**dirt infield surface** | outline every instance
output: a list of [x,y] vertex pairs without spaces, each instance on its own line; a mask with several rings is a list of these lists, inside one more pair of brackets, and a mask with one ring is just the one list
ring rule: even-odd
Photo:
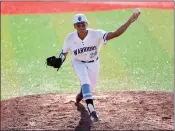
[[74,101],[70,101],[75,98],[75,95],[67,94],[51,94],[35,95],[20,97],[13,99],[1,101],[1,129],[30,129],[65,130],[81,130],[85,131],[94,130],[173,130],[173,93],[153,92],[118,92],[120,93],[106,94],[95,94],[94,100],[97,112],[98,112],[101,119],[101,121],[94,123],[90,120],[88,112],[85,103],[83,102],[76,107]]

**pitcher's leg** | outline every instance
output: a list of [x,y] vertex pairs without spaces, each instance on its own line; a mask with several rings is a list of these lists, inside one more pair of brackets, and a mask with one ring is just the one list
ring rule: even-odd
[[95,111],[93,102],[92,93],[90,87],[90,82],[89,78],[87,65],[83,63],[75,61],[74,63],[73,61],[73,66],[76,73],[81,83],[81,92],[77,95],[76,99],[76,103],[77,105],[79,101],[80,102],[83,98],[85,100],[88,108],[89,112],[93,117],[94,121],[97,121],[98,119],[98,117],[95,117],[93,116],[97,116]]
[[[90,81],[91,85],[90,83],[91,91],[92,93],[96,91],[94,89],[96,88],[97,84],[98,77],[99,71],[99,61],[97,61],[93,63],[89,63],[88,66],[88,73]],[[92,100],[93,109],[91,105],[88,105],[89,109],[92,108],[93,110],[91,113],[91,117],[93,120],[94,121],[98,121],[99,119],[99,118],[95,110],[94,104]]]
[[87,69],[87,68],[86,64],[79,61],[72,61],[72,64],[75,71],[80,81],[81,88],[79,93],[77,94],[76,99],[76,103],[79,103],[83,98],[82,89],[82,85],[87,84],[89,84],[90,83],[88,74]]
[[96,122],[97,121],[99,120],[98,115],[97,116],[96,112],[94,108],[94,103],[93,102],[92,93],[90,87],[90,85],[89,84],[85,84],[83,85],[82,86],[82,90],[83,98],[86,102],[88,110],[90,114],[92,121]]
[[99,62],[97,61],[98,62],[88,64],[88,73],[91,87],[91,91],[93,92],[97,85],[98,78],[99,72]]
[[79,61],[73,61],[72,64],[75,72],[79,79],[81,85],[86,84],[90,84],[90,82],[89,78],[86,64],[83,63]]

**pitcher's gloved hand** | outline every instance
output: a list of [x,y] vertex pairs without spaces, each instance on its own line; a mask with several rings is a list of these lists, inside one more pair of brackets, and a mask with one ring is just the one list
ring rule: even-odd
[[61,67],[62,63],[62,59],[61,58],[57,58],[54,56],[47,58],[46,61],[47,65],[58,69]]

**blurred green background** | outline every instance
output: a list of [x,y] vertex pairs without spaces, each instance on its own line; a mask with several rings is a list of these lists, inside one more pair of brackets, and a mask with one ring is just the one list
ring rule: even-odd
[[[47,57],[58,54],[61,50],[66,35],[74,30],[72,23],[72,20],[75,13],[65,13],[65,14],[19,15],[2,15],[1,18],[1,93],[1,99],[8,99],[14,97],[34,94],[53,93],[61,92],[66,93],[75,93],[79,91],[80,85],[79,81],[72,67],[69,54],[61,69],[57,73],[56,69],[49,67],[46,68],[45,61]],[[101,49],[100,56],[100,70],[98,82],[98,86],[95,92],[126,91],[137,91],[141,90],[150,91],[164,91],[173,92],[174,72],[173,68],[174,62],[174,43],[173,39],[174,33],[174,10],[142,9],[142,13],[137,21],[131,25],[125,33],[119,37],[108,42],[108,44]],[[108,31],[113,31],[122,25],[132,14],[134,10],[129,9],[125,10],[119,10],[100,12],[92,12],[84,13],[87,17],[90,23],[88,28],[101,29]]]

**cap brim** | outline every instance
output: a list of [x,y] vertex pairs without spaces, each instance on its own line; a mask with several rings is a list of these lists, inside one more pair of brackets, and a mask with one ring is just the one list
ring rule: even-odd
[[83,21],[74,23],[74,24],[85,23],[89,23],[85,21]]

